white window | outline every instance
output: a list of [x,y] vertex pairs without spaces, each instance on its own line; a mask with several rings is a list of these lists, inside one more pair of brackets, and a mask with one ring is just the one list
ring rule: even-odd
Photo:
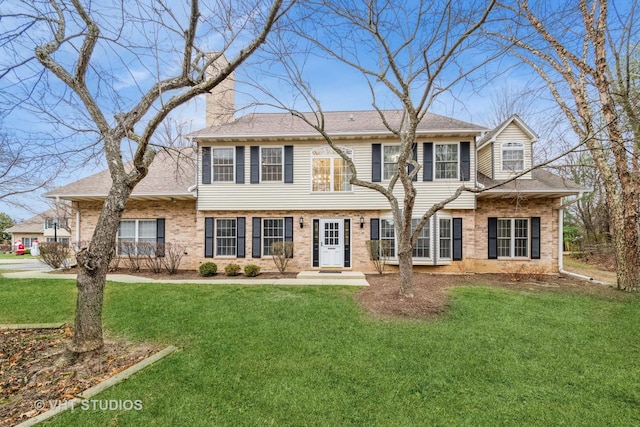
[[[350,182],[351,176],[347,164],[344,159],[329,147],[312,150],[311,154],[312,170],[312,192],[348,192],[352,191],[352,186]],[[352,159],[353,154],[352,150],[344,147],[339,148]]]
[[388,219],[382,219],[380,223],[380,233],[381,249],[383,248],[387,250],[387,257],[393,258],[396,256],[395,243],[395,230],[394,225],[392,220]]
[[383,180],[389,180],[397,173],[398,167],[398,160],[400,153],[401,145],[384,145],[383,148]]
[[236,256],[236,218],[232,219],[216,219],[216,256]]
[[284,220],[281,218],[271,219],[273,218],[265,218],[262,222],[263,227],[262,230],[262,234],[263,256],[269,256],[272,254],[271,249],[273,244],[277,242],[284,242]]
[[[420,232],[416,243],[413,249],[413,258],[430,258],[430,247],[431,243],[430,234],[430,219],[425,224]],[[416,229],[419,219],[415,218],[412,221],[412,233]]]
[[57,222],[55,218],[50,217],[45,219],[45,229],[54,229],[54,227],[58,229],[64,228],[68,228],[68,219],[66,218],[59,218],[58,217]]
[[22,237],[21,240],[25,248],[31,248],[32,245],[35,240],[37,240],[37,238],[27,237]]
[[443,259],[450,259],[451,257],[452,237],[451,218],[441,218],[438,220],[439,230],[439,257]]
[[122,220],[120,223],[117,238],[117,244],[118,254],[123,255],[127,255],[131,253],[143,254],[150,250],[152,254],[155,253],[156,239],[156,220]]
[[511,172],[516,171],[520,171],[524,170],[524,144],[520,142],[506,142],[502,144],[502,170]]
[[[69,246],[70,242],[70,238],[66,237],[59,237],[57,238],[57,242],[66,245],[64,246]],[[46,242],[55,242],[56,240],[54,237],[47,237],[46,240]]]
[[261,181],[266,182],[281,182],[283,179],[283,147],[261,147]]
[[458,144],[435,144],[435,179],[458,179]]
[[497,225],[498,237],[497,241],[498,245],[498,257],[520,258],[524,258],[528,257],[529,238],[529,224],[528,219],[498,219]]
[[234,150],[233,146],[228,148],[212,148],[212,181],[217,182],[234,182]]

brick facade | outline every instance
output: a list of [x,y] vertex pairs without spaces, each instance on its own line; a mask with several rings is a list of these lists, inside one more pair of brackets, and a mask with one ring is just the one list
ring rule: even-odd
[[[221,272],[228,263],[236,263],[243,267],[249,264],[259,265],[262,271],[277,271],[271,256],[252,258],[252,217],[273,218],[293,217],[294,256],[290,261],[287,271],[312,270],[312,243],[313,219],[340,219],[349,218],[351,222],[351,269],[356,271],[375,272],[374,267],[370,261],[365,242],[370,239],[370,220],[381,216],[381,212],[311,211],[196,211],[195,201],[150,201],[130,200],[127,206],[122,219],[165,219],[165,242],[181,243],[187,248],[180,269],[197,269],[203,262],[214,261]],[[462,218],[463,229],[463,261],[452,261],[443,265],[424,264],[417,261],[414,266],[415,271],[439,273],[459,273],[482,272],[502,273],[517,272],[553,273],[558,271],[558,211],[560,199],[513,200],[509,199],[478,199],[477,210],[453,210],[445,212],[447,217]],[[488,217],[515,218],[528,218],[538,215],[541,219],[541,260],[488,259]],[[224,257],[204,258],[205,217],[222,218],[246,217],[245,258]],[[87,241],[91,238],[102,204],[98,202],[73,202],[72,240],[76,241],[76,212],[80,211],[80,241]],[[386,266],[386,271],[396,271],[398,266],[391,263]],[[364,218],[364,226],[360,227],[360,216]],[[301,216],[304,224],[300,229],[299,220]]]

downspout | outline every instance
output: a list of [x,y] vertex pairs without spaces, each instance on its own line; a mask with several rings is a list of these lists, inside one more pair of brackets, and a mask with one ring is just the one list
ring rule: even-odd
[[[187,190],[188,192],[192,192],[196,189],[196,193],[195,198],[196,196],[196,202],[197,200],[198,177],[199,161],[198,149],[196,147],[196,164],[194,180],[194,185],[189,187]],[[188,137],[191,144],[193,147],[193,139],[192,137]]]

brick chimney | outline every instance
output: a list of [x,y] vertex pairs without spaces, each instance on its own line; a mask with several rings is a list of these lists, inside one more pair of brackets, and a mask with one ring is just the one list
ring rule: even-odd
[[[235,108],[235,72],[232,72],[228,77],[214,88],[206,95],[205,122],[206,127],[210,127],[232,122],[234,120]],[[223,53],[207,70],[207,77],[214,77],[222,68],[229,63]],[[215,51],[214,53],[209,53],[210,57],[216,55]]]

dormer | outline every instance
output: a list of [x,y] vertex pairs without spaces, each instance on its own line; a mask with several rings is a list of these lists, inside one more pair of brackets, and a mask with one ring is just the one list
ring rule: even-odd
[[[538,138],[535,132],[520,119],[518,115],[513,115],[494,129],[483,136],[479,139],[477,145],[478,171],[489,178],[495,180],[504,180],[531,168],[532,164],[532,145]],[[529,172],[518,179],[532,179],[531,173]]]

